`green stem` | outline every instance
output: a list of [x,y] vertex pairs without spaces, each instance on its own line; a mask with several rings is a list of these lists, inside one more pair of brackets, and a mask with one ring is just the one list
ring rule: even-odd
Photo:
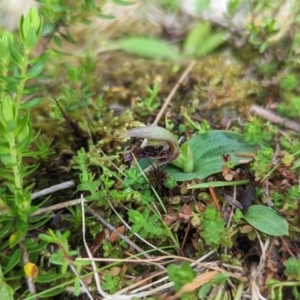
[[194,165],[193,154],[190,147],[188,142],[186,142],[181,146],[179,155],[177,159],[171,163],[180,168],[185,173],[192,173],[194,170]]
[[273,285],[272,288],[288,287],[299,286],[300,286],[300,282],[298,281],[294,281],[296,282],[290,281],[292,282],[285,282],[283,283],[281,282]]
[[276,169],[281,165],[279,164],[275,165],[261,180],[260,181],[260,182],[264,182]]
[[16,95],[17,95],[16,98],[17,109],[20,106],[24,89],[26,80],[26,75],[27,71],[28,63],[29,54],[28,53],[24,53],[23,64],[22,62],[21,73],[21,78]]
[[240,282],[236,291],[235,296],[233,300],[240,300],[242,296],[244,288],[244,283]]
[[228,294],[224,291],[224,287],[222,284],[218,289],[218,291],[215,297],[214,296],[214,300],[227,300],[228,298]]
[[14,181],[16,189],[16,191],[14,192],[21,191],[22,191],[23,185],[22,177],[20,173],[20,163],[21,163],[18,158],[16,147],[16,142],[15,137],[13,133],[10,133],[9,136],[10,155],[11,159],[12,167],[14,175]]
[[183,115],[187,120],[194,128],[200,132],[202,132],[202,130],[201,126],[196,123],[190,118],[186,112],[185,111]]
[[179,168],[185,173],[192,173],[194,169],[194,165],[193,158],[187,157],[182,153],[180,153],[178,158],[175,161],[171,162],[174,165]]

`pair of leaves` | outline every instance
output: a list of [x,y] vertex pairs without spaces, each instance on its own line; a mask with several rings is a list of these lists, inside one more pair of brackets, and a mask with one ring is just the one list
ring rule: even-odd
[[222,168],[225,164],[223,156],[229,156],[233,166],[252,161],[248,156],[254,155],[257,147],[252,145],[249,145],[240,134],[227,131],[210,131],[203,134],[199,134],[193,137],[187,142],[191,150],[194,167],[193,172],[185,173],[177,167],[170,165],[168,165],[166,169],[169,175],[179,181],[191,180],[195,178],[204,179],[211,175],[222,171]]
[[211,27],[209,23],[199,23],[190,31],[184,43],[182,52],[178,51],[165,41],[156,38],[144,37],[130,37],[122,40],[118,43],[122,49],[130,53],[149,58],[158,59],[178,60],[183,57],[199,58],[213,51],[225,41],[224,32],[214,33],[211,31]]

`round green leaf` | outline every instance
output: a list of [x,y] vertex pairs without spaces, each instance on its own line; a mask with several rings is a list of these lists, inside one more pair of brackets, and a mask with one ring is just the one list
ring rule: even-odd
[[14,292],[14,291],[12,287],[7,284],[2,280],[0,280],[0,295],[1,299],[12,300],[15,298],[13,296]]
[[229,155],[233,166],[252,161],[252,159],[248,157],[243,157],[244,154],[254,154],[258,146],[248,144],[240,134],[227,131],[210,131],[203,134],[199,134],[190,139],[188,143],[191,150],[194,163],[194,168],[192,173],[185,173],[177,167],[170,165],[168,165],[166,169],[169,175],[179,181],[190,180],[196,178],[203,179],[215,173],[221,172],[225,163],[222,155]]
[[252,226],[260,231],[270,235],[278,236],[287,235],[288,233],[288,224],[286,220],[275,211],[265,206],[259,205],[253,205],[248,208],[244,214],[244,219]]

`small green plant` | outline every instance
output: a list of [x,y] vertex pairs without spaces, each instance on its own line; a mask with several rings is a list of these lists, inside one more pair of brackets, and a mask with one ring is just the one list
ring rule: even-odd
[[272,148],[266,148],[264,147],[260,150],[258,150],[256,155],[255,156],[254,161],[251,165],[251,169],[255,172],[255,180],[257,180],[258,181],[262,179],[268,174],[272,167],[272,162],[274,154],[274,152]]
[[[38,77],[43,69],[48,54],[44,54],[39,57],[32,59],[29,58],[30,54],[36,46],[41,35],[43,20],[36,9],[31,9],[26,16],[21,18],[20,25],[20,34],[21,46],[16,42],[11,34],[7,33],[2,34],[0,38],[0,43],[2,51],[0,58],[1,66],[0,89],[0,141],[1,145],[0,162],[0,168],[2,176],[7,180],[6,189],[3,189],[1,195],[1,201],[11,216],[12,227],[15,231],[10,235],[9,244],[12,249],[26,234],[28,229],[28,216],[36,210],[31,204],[31,199],[30,190],[32,186],[25,186],[25,178],[36,170],[38,165],[28,165],[24,162],[26,158],[40,155],[45,149],[33,151],[31,147],[33,143],[37,138],[32,128],[29,109],[39,103],[42,99],[35,99],[23,104],[22,101],[24,95],[34,94],[36,90],[26,86],[26,82],[31,79]],[[11,95],[15,93],[15,98]]]
[[139,233],[139,234],[142,238],[146,238],[147,237],[152,238],[156,236],[161,236],[164,234],[164,230],[159,225],[159,220],[158,215],[154,214],[150,216],[149,212],[146,208],[143,212],[140,212],[136,210],[129,210],[128,214],[130,220],[133,224],[131,228],[133,233]]
[[[69,43],[76,44],[76,39],[71,33],[68,27],[75,24],[80,22],[85,24],[89,22],[89,18],[96,16],[100,18],[107,19],[114,18],[110,15],[105,15],[101,13],[101,9],[97,6],[94,0],[79,0],[72,4],[72,6],[67,5],[63,0],[40,0],[38,1],[41,5],[40,10],[45,19],[45,24],[43,30],[46,34],[50,34],[53,40],[58,47],[62,47],[62,43],[61,39],[68,41]],[[60,27],[64,27],[64,30],[58,30],[62,28]]]
[[199,134],[202,134],[210,130],[211,128],[207,121],[206,120],[202,120],[200,124],[194,122],[190,116],[191,115],[190,111],[193,110],[193,106],[189,108],[183,108],[182,106],[181,111],[182,115],[185,119],[186,120],[185,125],[189,127],[191,127],[197,130]]
[[151,115],[160,105],[160,100],[158,95],[160,87],[158,83],[156,82],[155,81],[153,88],[147,88],[147,91],[149,95],[144,99],[138,99],[138,101],[136,105],[136,110],[143,116]]
[[284,116],[291,118],[299,118],[300,116],[299,112],[300,110],[300,97],[295,95],[286,95],[286,99],[278,105],[278,112]]
[[[71,283],[73,282],[74,288],[74,294],[79,296],[80,292],[80,280],[79,275],[81,271],[82,266],[90,262],[80,262],[73,259],[79,256],[78,251],[70,249],[68,240],[70,236],[70,230],[63,233],[59,231],[53,232],[50,228],[47,234],[40,234],[39,237],[44,242],[56,245],[58,249],[55,253],[52,254],[49,260],[52,264],[60,266],[59,277],[63,277],[66,279],[71,277],[73,272],[73,279]],[[48,275],[51,282],[51,272],[47,273],[44,272],[42,276],[38,277],[40,281],[43,277],[47,278]],[[61,287],[58,283],[53,282],[53,287],[57,286],[57,290],[56,293],[61,293]],[[46,294],[51,295],[51,289],[48,291],[42,292],[42,294]]]
[[289,280],[295,279],[299,281],[300,281],[300,260],[293,257],[290,257],[289,259],[284,262],[285,268],[286,268],[284,272],[286,276],[287,276]]
[[132,168],[124,171],[124,173],[126,177],[125,178],[122,185],[125,187],[129,187],[129,186],[134,189],[137,190],[144,186],[145,186],[146,181],[144,177],[142,176],[140,176],[140,172],[139,172],[138,168]]
[[201,223],[201,228],[203,228],[201,235],[204,239],[206,243],[206,244],[210,245],[214,247],[218,247],[220,245],[223,231],[224,231],[225,224],[224,220],[221,219],[220,214],[213,206],[208,206],[205,211],[203,215],[203,219]]
[[192,282],[193,280],[196,276],[196,272],[191,268],[189,263],[185,262],[180,265],[174,265],[172,264],[167,267],[167,271],[170,282],[171,280],[174,284],[174,288],[177,293],[183,285],[187,283]]
[[110,293],[114,293],[117,292],[119,284],[120,284],[120,278],[117,276],[113,276],[112,274],[108,273],[107,273],[103,276],[103,280],[104,280],[102,285],[103,289],[109,291]]
[[[293,257],[290,257],[289,259],[284,262],[285,268],[284,274],[288,277],[288,280],[281,282],[277,280],[273,279],[270,279],[267,283],[267,285],[270,289],[270,299],[272,300],[283,299],[284,292],[284,288],[290,288],[292,289],[292,293],[294,297],[293,299],[299,299],[300,295],[299,289],[300,285],[300,260]],[[295,280],[296,281],[291,281],[291,280]]]
[[61,266],[61,273],[64,274],[66,273],[71,260],[73,259],[72,257],[78,255],[78,251],[72,250],[69,249],[68,237],[69,238],[70,237],[70,233],[71,232],[67,231],[62,234],[59,230],[54,233],[50,228],[49,231],[48,235],[46,234],[40,234],[39,237],[42,240],[48,243],[50,243],[57,244],[59,247],[58,251],[53,255],[51,256],[50,261],[50,262]]
[[269,141],[272,139],[273,134],[266,128],[267,127],[262,125],[260,120],[256,118],[253,118],[244,128],[245,132],[243,136],[244,136],[245,142],[246,140],[249,144],[254,145],[260,144],[264,142]]
[[[204,179],[215,173],[221,172],[225,165],[229,165],[232,167],[244,163],[250,162],[249,156],[253,156],[255,152],[255,147],[246,142],[241,135],[233,132],[213,130],[202,134],[197,134],[183,144],[180,148],[180,154],[176,160],[172,161],[172,165],[168,165],[166,169],[169,175],[179,181],[190,180],[196,178]],[[225,162],[222,158],[225,153],[230,157],[230,162]],[[244,159],[242,155],[246,155]]]
[[81,173],[79,175],[80,183],[77,187],[79,191],[87,191],[91,194],[86,196],[86,200],[93,199],[97,199],[102,194],[99,192],[99,188],[101,184],[102,183],[98,180],[94,180],[94,177],[88,168],[88,158],[86,153],[84,149],[82,149],[77,152],[77,156],[74,158],[78,165],[74,166],[74,169],[79,169]]
[[253,22],[248,24],[247,28],[250,34],[249,41],[251,44],[258,48],[260,53],[264,53],[268,47],[269,46],[268,39],[277,33],[278,33],[279,29],[276,28],[275,21],[274,17],[272,18],[266,18],[261,22],[259,26]]
[[299,199],[300,195],[299,187],[295,185],[294,185],[285,192],[284,194],[277,191],[275,191],[271,194],[271,198],[274,203],[274,207],[278,209],[282,208],[287,211],[291,210],[292,211],[296,209],[297,207],[297,199]]

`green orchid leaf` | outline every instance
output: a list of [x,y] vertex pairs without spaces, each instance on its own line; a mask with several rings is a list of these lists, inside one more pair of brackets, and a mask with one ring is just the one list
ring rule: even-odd
[[180,59],[180,54],[169,44],[162,40],[150,37],[129,37],[120,41],[120,46],[123,50],[133,54],[148,58],[157,59],[177,60]]
[[227,163],[224,160],[224,155],[229,158],[232,166],[250,162],[252,160],[251,155],[254,155],[258,147],[254,145],[249,145],[240,134],[227,131],[210,131],[203,134],[199,134],[187,141],[192,153],[192,158],[194,163],[193,172],[185,173],[179,168],[169,164],[166,169],[169,175],[179,181],[191,180],[195,178],[204,179],[211,175],[222,171],[222,167]]
[[244,214],[244,219],[251,225],[255,228],[264,233],[271,235],[277,236],[288,235],[288,224],[286,220],[275,211],[265,206],[259,205],[253,205],[248,208]]

